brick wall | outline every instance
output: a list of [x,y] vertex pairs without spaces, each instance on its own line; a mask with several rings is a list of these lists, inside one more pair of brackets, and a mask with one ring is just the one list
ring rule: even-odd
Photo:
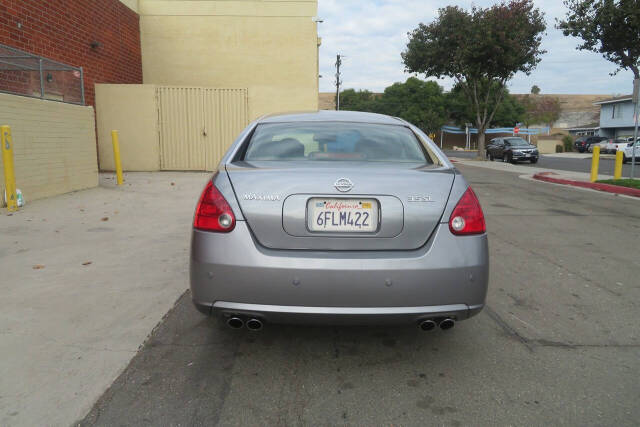
[[[5,124],[10,124],[14,145],[14,161],[17,188],[21,190],[27,202],[42,198],[77,190],[94,187],[98,184],[98,174],[96,158],[94,111],[92,107],[43,100],[0,93],[0,116]],[[0,205],[4,198],[4,180],[0,179]],[[0,160],[0,178],[3,173],[3,166]]]
[[[95,105],[94,83],[142,83],[142,73],[139,22],[139,16],[118,0],[0,0],[0,43],[74,66],[83,67],[86,104]],[[17,84],[25,84],[24,77],[19,76]],[[91,42],[99,42],[99,47],[91,48]],[[37,83],[39,89],[39,82],[29,82],[30,86]]]

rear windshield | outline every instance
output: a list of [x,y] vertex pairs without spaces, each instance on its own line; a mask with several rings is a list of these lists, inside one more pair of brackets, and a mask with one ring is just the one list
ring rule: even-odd
[[245,152],[244,160],[271,160],[286,161],[290,160],[329,161],[414,162],[431,164],[433,163],[412,131],[404,126],[361,123],[329,122],[294,122],[292,123],[274,123],[260,124],[256,128]]

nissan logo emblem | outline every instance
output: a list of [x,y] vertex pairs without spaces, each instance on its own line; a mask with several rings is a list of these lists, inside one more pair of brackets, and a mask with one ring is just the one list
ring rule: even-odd
[[339,178],[334,184],[334,186],[338,191],[343,192],[347,192],[351,190],[354,186],[354,184],[347,178]]

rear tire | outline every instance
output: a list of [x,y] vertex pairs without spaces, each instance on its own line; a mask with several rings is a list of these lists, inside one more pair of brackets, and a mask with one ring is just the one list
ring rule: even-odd
[[493,155],[494,154],[488,153],[489,159],[490,161],[494,161],[495,159]]

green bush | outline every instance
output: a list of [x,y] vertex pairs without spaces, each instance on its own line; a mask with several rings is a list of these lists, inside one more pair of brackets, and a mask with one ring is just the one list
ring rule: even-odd
[[561,153],[565,150],[563,150],[563,146],[559,144],[557,145],[556,146],[556,153]]
[[574,142],[573,138],[569,135],[567,135],[563,137],[562,142],[563,140],[564,151],[567,152],[573,151],[573,146]]

